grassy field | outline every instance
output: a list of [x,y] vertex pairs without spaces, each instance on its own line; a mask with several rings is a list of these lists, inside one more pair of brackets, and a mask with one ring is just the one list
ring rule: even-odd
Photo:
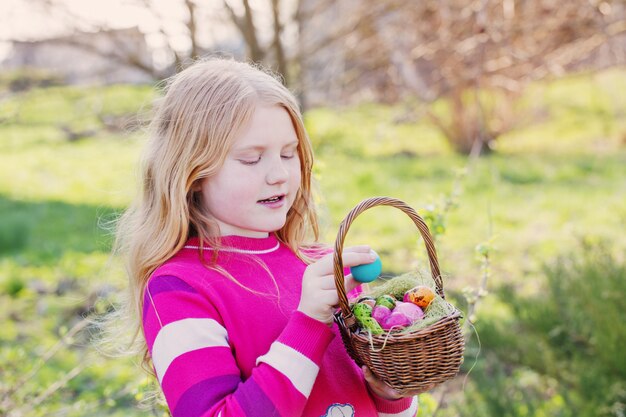
[[[462,309],[466,306],[462,296],[464,289],[478,287],[485,271],[475,247],[490,242],[488,289],[512,288],[519,294],[531,296],[545,289],[544,267],[560,255],[576,252],[582,242],[610,242],[608,251],[621,260],[626,248],[626,98],[618,92],[626,90],[626,72],[614,70],[594,75],[584,75],[532,86],[525,97],[531,122],[500,138],[495,154],[474,161],[453,153],[440,133],[418,116],[407,118],[407,106],[387,107],[373,104],[341,109],[315,109],[306,113],[306,124],[316,150],[316,177],[324,241],[333,242],[340,219],[361,199],[381,195],[398,197],[437,221],[437,245],[447,288]],[[150,87],[114,86],[84,88],[56,87],[0,98],[0,320],[0,411],[13,410],[11,415],[125,415],[143,415],[136,407],[146,383],[132,360],[107,360],[94,353],[84,335],[65,337],[85,313],[104,308],[102,297],[113,299],[125,279],[109,261],[110,222],[127,205],[137,188],[136,162],[145,136],[141,128],[156,92]],[[389,208],[376,208],[360,216],[349,232],[347,243],[370,243],[382,256],[385,273],[392,275],[424,264],[426,254],[408,217]],[[494,295],[487,295],[478,306],[475,318],[505,318],[515,313]],[[122,130],[106,130],[102,120],[130,118]],[[423,395],[423,416],[438,402],[438,392]],[[78,133],[78,139],[70,140],[67,132]]]

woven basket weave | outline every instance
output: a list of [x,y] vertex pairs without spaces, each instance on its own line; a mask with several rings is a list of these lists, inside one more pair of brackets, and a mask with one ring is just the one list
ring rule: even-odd
[[350,211],[340,225],[335,243],[334,258],[334,273],[340,309],[335,315],[335,320],[339,326],[344,344],[349,354],[359,366],[365,365],[379,378],[402,394],[414,391],[426,391],[441,383],[454,377],[458,372],[463,359],[464,341],[459,323],[461,316],[458,310],[426,328],[412,332],[394,333],[385,332],[380,335],[357,333],[357,322],[350,308],[345,289],[342,258],[343,244],[350,225],[359,214],[375,206],[390,206],[400,209],[412,219],[419,231],[427,249],[431,273],[436,286],[436,292],[445,300],[445,296],[436,251],[428,227],[420,216],[412,208],[402,201],[387,197],[375,197],[363,201]]

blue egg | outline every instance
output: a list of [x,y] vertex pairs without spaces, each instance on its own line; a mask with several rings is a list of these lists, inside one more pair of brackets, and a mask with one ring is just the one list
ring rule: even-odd
[[355,280],[362,283],[368,283],[374,281],[380,274],[382,270],[382,263],[377,254],[376,256],[376,260],[368,264],[364,264],[356,266],[349,268]]

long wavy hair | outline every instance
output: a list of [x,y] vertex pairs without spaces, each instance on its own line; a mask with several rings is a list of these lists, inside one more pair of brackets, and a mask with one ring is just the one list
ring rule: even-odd
[[317,218],[311,193],[312,149],[296,99],[277,77],[262,68],[228,59],[212,58],[197,62],[168,80],[164,96],[157,101],[141,166],[141,192],[117,222],[114,253],[122,255],[129,281],[129,291],[125,307],[118,313],[127,315],[125,323],[133,323],[133,341],[136,353],[143,353],[143,365],[148,372],[152,373],[147,347],[140,333],[144,291],[149,278],[156,269],[181,249],[190,236],[198,237],[201,246],[219,247],[217,223],[201,205],[202,200],[193,187],[197,182],[215,175],[221,167],[234,141],[250,121],[256,107],[260,105],[280,106],[288,112],[299,141],[297,149],[301,165],[301,182],[299,191],[281,229],[275,232],[278,239],[289,247],[308,264],[311,260],[302,249],[319,238]]

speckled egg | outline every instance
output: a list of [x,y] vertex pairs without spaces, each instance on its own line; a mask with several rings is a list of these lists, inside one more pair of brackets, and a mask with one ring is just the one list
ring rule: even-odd
[[364,319],[364,320],[360,322],[363,328],[370,331],[373,335],[378,335],[383,333],[383,329],[379,323],[373,318],[369,317]]
[[424,286],[417,286],[405,292],[405,299],[410,302],[424,309],[430,304],[435,297],[435,293],[430,287]]
[[372,308],[370,305],[363,303],[357,303],[354,307],[353,309],[353,313],[357,320],[361,321],[372,316]]
[[395,307],[396,301],[394,297],[390,295],[386,294],[380,296],[376,298],[376,305],[380,305],[385,306],[391,310]]

